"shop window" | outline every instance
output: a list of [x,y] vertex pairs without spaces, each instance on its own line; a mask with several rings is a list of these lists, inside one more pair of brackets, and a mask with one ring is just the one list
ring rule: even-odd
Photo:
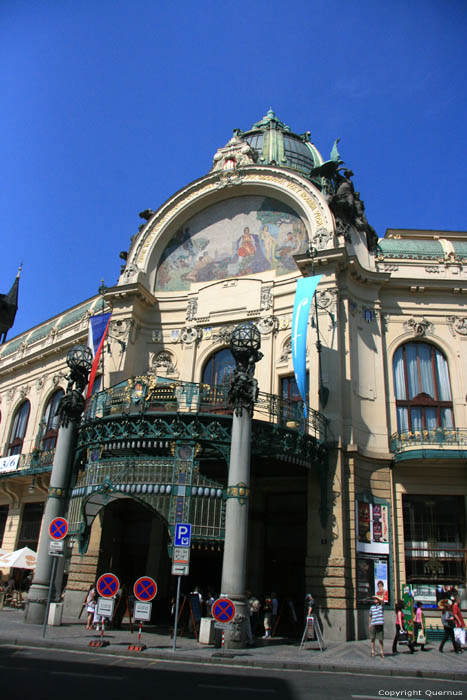
[[403,512],[406,568],[406,583],[421,582],[444,583],[448,584],[465,582],[465,544],[466,529],[464,496],[403,495]]
[[15,455],[21,453],[28,422],[30,410],[30,403],[26,400],[20,405],[15,414],[10,432],[10,436],[7,451],[7,456]]
[[403,345],[395,352],[393,364],[395,393],[398,427],[399,432],[426,430],[441,428],[454,428],[453,408],[448,365],[444,355],[436,348],[428,343],[420,342],[411,342]]
[[43,428],[41,440],[41,448],[46,451],[54,449],[56,445],[59,427],[59,417],[57,414],[58,407],[61,399],[64,395],[63,389],[59,389],[49,398],[44,412],[43,423]]
[[44,503],[27,503],[24,505],[17,550],[27,546],[34,551],[37,551],[38,543],[44,508]]

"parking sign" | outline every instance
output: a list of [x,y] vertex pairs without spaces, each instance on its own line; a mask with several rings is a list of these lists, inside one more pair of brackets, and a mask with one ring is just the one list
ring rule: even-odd
[[175,527],[175,534],[174,547],[191,547],[191,530],[192,526],[188,523],[178,523]]

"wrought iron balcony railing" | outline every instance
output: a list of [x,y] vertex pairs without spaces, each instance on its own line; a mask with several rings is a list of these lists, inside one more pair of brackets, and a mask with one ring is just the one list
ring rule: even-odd
[[467,429],[463,428],[438,428],[434,429],[425,429],[409,431],[401,431],[396,433],[391,436],[391,452],[398,454],[406,450],[416,447],[452,449],[459,449],[463,450],[467,449]]
[[[171,413],[232,414],[232,408],[228,400],[228,385],[215,385],[169,380],[163,378],[146,375],[141,377],[135,377],[113,387],[95,394],[88,400],[84,415],[84,421],[91,421],[97,418],[116,417],[120,415],[156,413]],[[307,406],[306,417],[303,403],[286,399],[261,391],[255,405],[254,418],[278,424],[284,427],[312,435],[320,442],[325,442],[327,421],[325,417],[317,411]]]

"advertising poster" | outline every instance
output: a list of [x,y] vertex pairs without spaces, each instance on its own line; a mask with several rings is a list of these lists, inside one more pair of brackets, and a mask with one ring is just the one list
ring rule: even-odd
[[378,560],[374,562],[374,593],[377,595],[382,595],[386,604],[389,600],[388,589],[388,569],[387,560]]
[[372,504],[365,501],[356,501],[356,547],[358,552],[365,552],[373,554],[389,554],[389,527],[388,506],[383,504]]

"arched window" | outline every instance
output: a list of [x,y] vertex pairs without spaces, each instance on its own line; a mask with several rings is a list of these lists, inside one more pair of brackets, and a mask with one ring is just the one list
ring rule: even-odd
[[26,399],[18,408],[13,419],[12,428],[11,426],[7,455],[9,456],[21,453],[28,422],[30,410],[30,403]]
[[204,369],[203,374],[202,382],[211,386],[220,385],[230,385],[230,378],[235,366],[235,362],[230,349],[227,348],[219,351],[210,357]]
[[411,342],[403,345],[396,351],[393,362],[398,428],[399,432],[425,429],[450,428],[454,427],[453,405],[450,385],[448,364],[443,354],[431,344],[420,342]]
[[46,405],[43,418],[43,428],[41,438],[41,448],[44,450],[50,450],[54,449],[56,445],[59,427],[59,418],[57,414],[57,410],[61,399],[64,395],[63,389],[58,389],[49,399]]

